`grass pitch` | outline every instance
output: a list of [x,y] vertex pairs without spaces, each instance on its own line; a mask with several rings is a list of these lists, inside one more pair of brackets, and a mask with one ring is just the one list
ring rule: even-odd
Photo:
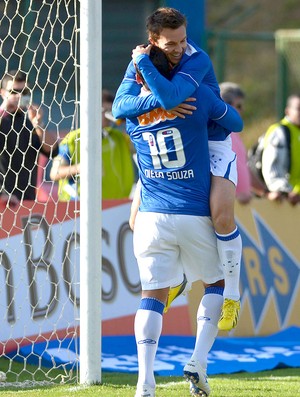
[[[254,373],[245,373],[211,376],[209,381],[212,391],[210,397],[274,397],[278,396],[291,397],[295,397],[300,395],[300,368],[288,368],[284,369]],[[27,397],[113,397],[133,397],[135,393],[135,387],[137,379],[137,375],[102,372],[102,385],[87,386],[76,384],[58,384],[43,386],[37,386],[30,388],[25,388],[19,383],[15,386],[6,387],[2,382],[0,389],[0,397],[10,397],[14,396]],[[190,397],[188,385],[181,377],[156,377],[157,382],[156,397]]]

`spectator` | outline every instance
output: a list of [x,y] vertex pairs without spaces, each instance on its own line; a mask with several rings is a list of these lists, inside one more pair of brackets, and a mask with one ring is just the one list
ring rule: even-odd
[[[134,184],[134,170],[129,138],[121,131],[111,126],[112,118],[111,112],[112,104],[114,97],[109,91],[103,89],[102,94],[102,199],[120,199],[129,197]],[[60,201],[66,201],[78,198],[80,195],[80,182],[78,177],[80,173],[80,128],[69,133],[60,143],[59,148],[58,156],[54,159],[50,173],[50,178],[54,181],[59,181],[59,188],[58,195]]]
[[2,102],[0,108],[0,192],[2,201],[7,202],[11,205],[17,205],[20,200],[35,200],[36,194],[38,159],[40,153],[44,154],[48,157],[54,153],[56,147],[54,138],[42,128],[42,109],[34,104],[30,104],[30,97],[31,93],[27,83],[27,75],[20,71],[12,70],[7,73],[2,79],[1,84],[1,92]]
[[[265,191],[264,185],[260,182],[256,176],[252,173],[247,164],[247,152],[241,137],[240,134],[232,133],[231,135],[233,151],[237,154],[237,168],[238,180],[236,188],[236,198],[240,204],[246,204],[250,202],[252,198],[252,191],[254,191],[257,195],[262,196]],[[238,84],[231,82],[224,82],[220,84],[220,93],[223,100],[234,107],[241,115],[244,109],[245,93]]]
[[[237,164],[238,182],[236,188],[236,198],[241,204],[245,204],[249,203],[252,197],[250,177],[250,172],[247,165],[247,156],[245,147],[241,138],[239,134],[232,133],[231,136],[232,143],[232,147],[233,151],[237,154]],[[222,99],[226,102],[230,104],[241,114],[243,109],[244,103],[245,95],[241,88],[237,84],[230,82],[224,82],[220,84],[220,92]]]
[[264,149],[262,157],[262,173],[266,184],[269,190],[268,197],[271,200],[281,201],[285,197],[293,205],[300,203],[300,162],[299,158],[300,148],[300,94],[294,94],[288,97],[285,112],[285,117],[277,123],[270,126],[265,135],[264,140]]

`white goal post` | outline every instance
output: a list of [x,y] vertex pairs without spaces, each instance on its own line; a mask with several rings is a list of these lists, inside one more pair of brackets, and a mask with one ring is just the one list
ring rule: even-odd
[[[101,203],[101,172],[102,168],[101,155],[101,103],[100,96],[102,80],[101,54],[102,32],[102,1],[96,0],[81,0],[80,14],[81,18],[80,39],[80,82],[81,86],[80,105],[81,127],[81,140],[80,144],[81,152],[81,208],[80,221],[81,239],[80,262],[80,343],[80,383],[95,383],[101,381],[101,337],[100,333],[101,327]],[[97,132],[92,135],[92,131]]]
[[[101,382],[101,139],[101,79],[102,0],[14,0],[0,1],[0,72],[2,105],[6,103],[6,98],[17,97],[19,110],[1,109],[0,114],[0,154],[8,161],[0,164],[0,294],[1,335],[0,340],[0,387],[14,386],[20,388],[37,383],[76,382],[91,384]],[[58,202],[57,184],[50,180],[49,173],[57,144],[70,131],[80,126],[82,132],[80,142],[81,160],[80,165],[81,201]],[[22,72],[26,77],[25,90],[16,91],[4,83],[4,76],[14,76],[14,71]],[[32,185],[37,197],[29,202],[24,195],[27,187]],[[40,145],[31,150],[33,138],[39,129]],[[40,149],[50,142],[52,148],[46,157]],[[29,140],[26,145],[21,143],[25,129]],[[20,201],[13,205],[12,199],[17,192],[20,196]],[[16,182],[11,186],[5,182],[12,179]],[[18,168],[24,171],[21,178]]]

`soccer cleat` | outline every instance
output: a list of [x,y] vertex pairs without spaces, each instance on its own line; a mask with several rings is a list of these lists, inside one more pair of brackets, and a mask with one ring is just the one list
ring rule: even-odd
[[190,392],[192,396],[198,396],[205,397],[209,396],[210,392],[210,387],[208,383],[205,369],[203,369],[199,362],[195,360],[192,360],[184,366],[184,377],[186,381],[190,381]]
[[187,292],[190,288],[190,283],[187,282],[187,279],[185,273],[184,276],[182,283],[177,286],[173,287],[170,288],[169,291],[166,305],[164,309],[164,313],[166,313],[170,307],[171,303],[179,296],[184,292]]
[[194,384],[191,381],[190,384],[190,392],[191,396],[195,396],[206,397],[207,395],[207,393],[206,392],[202,390]]
[[155,397],[155,388],[153,388],[146,384],[142,384],[144,385],[138,385],[136,391],[135,397]]
[[240,300],[236,301],[229,299],[225,298],[224,301],[223,305],[220,319],[218,323],[218,326],[219,330],[225,331],[229,331],[234,328],[236,327],[238,320],[240,308]]

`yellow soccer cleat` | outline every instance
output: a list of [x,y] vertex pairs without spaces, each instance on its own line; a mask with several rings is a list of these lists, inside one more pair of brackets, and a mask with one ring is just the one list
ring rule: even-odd
[[225,298],[224,301],[223,305],[220,319],[218,323],[218,326],[219,330],[225,331],[229,331],[234,328],[236,327],[238,320],[240,308],[240,300],[236,301],[229,299]]
[[185,291],[186,287],[188,283],[185,275],[184,273],[184,277],[182,283],[177,286],[173,287],[170,288],[169,291],[166,305],[164,309],[164,313],[166,313],[168,310],[172,302]]

